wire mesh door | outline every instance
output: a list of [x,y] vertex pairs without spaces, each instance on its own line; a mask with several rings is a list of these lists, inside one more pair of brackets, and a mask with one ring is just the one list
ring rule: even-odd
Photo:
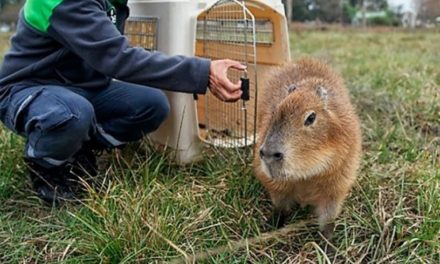
[[255,143],[256,137],[257,81],[256,47],[255,18],[246,7],[245,1],[233,0],[220,0],[198,17],[197,30],[197,39],[202,48],[202,56],[211,59],[230,59],[238,61],[247,66],[246,72],[230,69],[227,76],[234,82],[242,81],[243,96],[241,100],[235,103],[224,103],[208,92],[205,96],[199,98],[197,103],[200,134],[202,140],[215,146],[231,148],[248,146]]

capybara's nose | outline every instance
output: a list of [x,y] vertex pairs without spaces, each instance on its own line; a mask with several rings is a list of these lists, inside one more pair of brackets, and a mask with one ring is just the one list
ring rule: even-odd
[[277,161],[280,161],[284,159],[284,154],[280,152],[276,152],[273,154],[273,158]]
[[261,159],[263,159],[267,161],[273,160],[274,161],[280,161],[284,159],[284,154],[280,152],[276,151],[269,151],[264,148],[261,148],[259,154]]

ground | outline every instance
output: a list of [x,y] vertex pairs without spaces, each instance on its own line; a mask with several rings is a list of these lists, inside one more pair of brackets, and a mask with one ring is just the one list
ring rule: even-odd
[[[439,50],[440,36],[439,32],[373,32],[331,31],[297,31],[291,34],[292,58],[309,55],[325,60],[342,73],[362,121],[364,155],[358,181],[350,195],[336,224],[336,233],[330,241],[326,241],[319,233],[307,209],[298,211],[291,219],[287,228],[272,234],[265,223],[270,213],[271,205],[263,189],[253,176],[250,163],[234,153],[210,155],[203,161],[183,168],[170,164],[164,155],[153,151],[145,145],[133,146],[122,153],[112,153],[110,168],[104,172],[106,187],[99,192],[91,191],[89,199],[81,205],[70,205],[52,209],[41,205],[30,190],[21,159],[23,140],[0,128],[0,263],[47,263],[54,262],[77,263],[145,263],[169,261],[180,263],[194,255],[199,263],[440,263],[440,54]],[[1,36],[1,52],[7,49],[7,36]]]

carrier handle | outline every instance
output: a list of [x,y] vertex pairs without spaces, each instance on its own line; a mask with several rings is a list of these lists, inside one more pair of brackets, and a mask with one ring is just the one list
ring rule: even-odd
[[249,101],[250,99],[249,82],[249,78],[245,77],[241,77],[241,88],[242,92],[241,99],[245,101]]

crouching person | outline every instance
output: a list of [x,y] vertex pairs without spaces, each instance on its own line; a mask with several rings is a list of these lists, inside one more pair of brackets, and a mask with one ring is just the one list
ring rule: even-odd
[[169,104],[161,89],[179,92],[204,94],[208,88],[222,101],[236,101],[241,97],[240,84],[230,82],[227,77],[228,68],[244,69],[240,63],[229,60],[211,61],[195,57],[167,56],[158,52],[148,52],[143,49],[131,47],[123,35],[124,24],[129,12],[126,0],[98,0],[94,1],[78,0],[27,0],[20,14],[16,34],[12,37],[10,50],[5,56],[0,73],[0,118],[7,128],[26,138],[24,157],[35,192],[45,202],[54,203],[75,198],[76,171],[91,175],[96,175],[96,151],[122,146],[128,142],[140,140],[144,135],[156,130],[169,114]]

